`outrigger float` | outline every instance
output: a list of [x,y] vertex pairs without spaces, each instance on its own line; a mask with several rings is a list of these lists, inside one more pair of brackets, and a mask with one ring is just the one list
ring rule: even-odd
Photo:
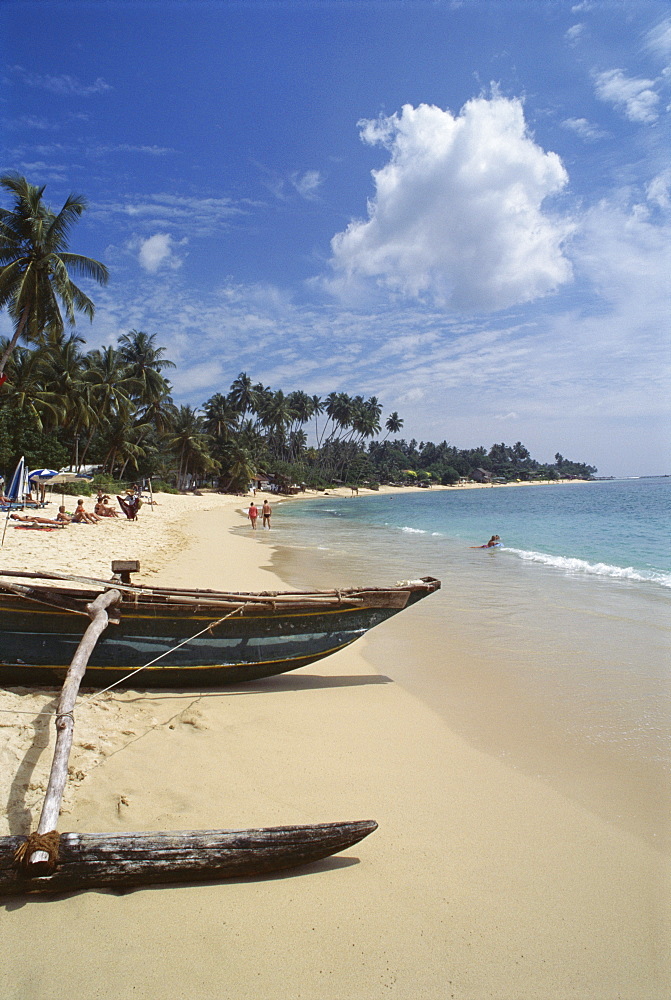
[[[178,628],[170,626],[170,612],[177,612],[177,621],[195,624],[210,619],[203,632],[232,621],[256,624],[256,630],[225,635],[223,647],[237,652],[231,664],[197,665],[166,654],[160,686],[178,686],[185,678],[204,677],[202,670],[218,670],[218,681],[267,676],[320,659],[334,650],[316,640],[327,633],[340,649],[379,622],[441,586],[431,578],[391,587],[303,594],[221,594],[208,591],[183,591],[137,587],[130,584],[130,572],[139,570],[139,563],[114,562],[112,582],[45,574],[1,573],[0,631],[2,675],[46,682],[51,671],[60,669],[63,652],[74,644],[75,629],[63,624],[83,613],[91,620],[77,646],[66,674],[55,715],[57,738],[47,790],[37,830],[26,837],[0,837],[0,896],[63,892],[95,888],[122,888],[160,883],[197,882],[260,875],[315,862],[351,847],[377,828],[374,820],[241,830],[138,832],[107,834],[58,833],[56,829],[66,780],[74,729],[74,708],[81,681],[97,648],[104,649],[90,674],[107,679],[122,671],[120,663],[109,664],[123,647],[135,656],[145,647],[136,634],[141,621],[152,623],[161,645],[191,642],[180,638]],[[306,650],[305,620],[310,618],[309,652],[266,660],[255,654],[246,671],[239,653],[253,634],[274,644],[298,635]],[[110,623],[125,626],[124,637],[105,652],[102,634]],[[337,631],[324,625],[329,615],[353,615]],[[50,642],[57,644],[57,663],[41,663]],[[25,603],[38,606],[39,623],[25,612]],[[24,663],[18,653],[23,635],[29,661]],[[127,651],[123,669],[134,666]],[[139,634],[152,636],[150,626]]]

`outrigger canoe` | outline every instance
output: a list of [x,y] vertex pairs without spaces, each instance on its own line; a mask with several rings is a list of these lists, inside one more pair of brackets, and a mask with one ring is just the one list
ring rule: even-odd
[[86,627],[81,616],[88,619],[86,605],[114,585],[123,596],[110,619],[110,626],[91,654],[86,675],[88,685],[104,687],[123,680],[130,671],[145,668],[127,682],[144,687],[196,687],[232,685],[293,670],[323,658],[349,645],[372,628],[439,589],[440,581],[427,577],[386,587],[347,588],[342,590],[236,593],[133,585],[130,574],[139,570],[139,562],[113,562],[114,579],[110,581],[52,573],[34,573],[0,570],[0,683],[28,685],[60,682]]
[[199,830],[96,834],[58,833],[57,825],[68,774],[68,762],[73,739],[75,702],[91,653],[112,619],[110,610],[123,603],[120,589],[108,586],[85,609],[90,621],[82,636],[67,671],[54,716],[57,735],[49,779],[37,829],[27,836],[0,837],[0,896],[58,892],[105,887],[117,888],[158,883],[201,882],[248,875],[261,875],[322,860],[359,842],[378,827],[374,820],[241,830]]

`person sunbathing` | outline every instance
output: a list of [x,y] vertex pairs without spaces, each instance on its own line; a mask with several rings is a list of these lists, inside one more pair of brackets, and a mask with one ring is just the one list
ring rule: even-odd
[[109,496],[105,496],[102,502],[102,506],[103,516],[112,517],[119,517],[119,513],[113,508],[108,504]]
[[109,497],[104,496],[94,505],[94,513],[101,518],[104,517],[117,517],[119,516],[117,511],[108,505]]
[[84,507],[84,503],[83,499],[78,499],[77,506],[72,518],[73,523],[97,523],[100,519],[97,515],[86,511]]
[[33,524],[42,524],[54,526],[65,526],[70,520],[67,514],[65,516],[66,520],[62,520],[59,510],[59,515],[54,519],[45,518],[33,515],[31,516],[14,513],[10,514],[10,519],[16,520],[22,522],[27,522]]

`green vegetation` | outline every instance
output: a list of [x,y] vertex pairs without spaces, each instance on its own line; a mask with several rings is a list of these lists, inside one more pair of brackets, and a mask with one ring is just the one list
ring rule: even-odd
[[83,353],[79,336],[15,348],[7,363],[5,384],[0,388],[0,469],[11,472],[22,453],[31,467],[98,466],[103,476],[94,480],[109,493],[133,479],[151,476],[156,484],[181,489],[197,484],[212,484],[231,493],[245,490],[253,476],[271,476],[282,488],[295,483],[322,489],[336,484],[431,483],[452,484],[481,470],[493,478],[507,481],[574,476],[589,479],[597,469],[556,455],[554,465],[538,464],[521,443],[460,450],[444,441],[439,444],[388,438],[404,426],[397,412],[385,420],[386,435],[380,439],[382,409],[378,399],[333,392],[324,398],[299,391],[285,393],[253,382],[245,372],[234,379],[227,393],[215,393],[199,410],[189,405],[175,406],[164,370],[174,367],[153,335],[133,330],[119,338],[117,346]]
[[91,258],[69,252],[68,235],[73,225],[86,208],[86,199],[77,195],[70,195],[60,212],[56,213],[46,206],[42,199],[44,190],[28,183],[25,178],[17,174],[9,174],[0,178],[0,185],[14,196],[13,210],[0,209],[0,308],[7,307],[14,323],[14,335],[4,348],[0,357],[0,378],[19,339],[34,342],[48,341],[55,342],[63,336],[64,325],[60,305],[64,310],[69,325],[75,327],[75,312],[82,312],[92,320],[94,313],[94,303],[73,283],[69,272],[93,279],[104,285],[109,278],[105,265]]
[[117,345],[83,352],[84,340],[72,330],[66,336],[61,307],[71,328],[79,311],[92,318],[95,305],[71,280],[69,271],[106,283],[107,271],[100,262],[67,251],[69,232],[86,207],[85,199],[72,194],[58,214],[42,202],[43,188],[34,187],[19,175],[6,175],[0,184],[14,196],[13,210],[0,209],[0,308],[7,308],[14,324],[14,336],[0,340],[0,469],[10,474],[22,453],[31,467],[97,466],[103,477],[94,481],[110,493],[128,481],[151,476],[157,486],[180,489],[207,483],[232,492],[245,491],[253,476],[271,476],[282,490],[295,483],[319,489],[341,483],[376,487],[379,483],[449,484],[471,476],[505,481],[568,477],[591,478],[597,469],[556,455],[554,465],[539,465],[521,443],[460,450],[449,444],[388,439],[402,430],[404,420],[394,411],[386,418],[382,440],[382,406],[377,398],[332,391],[324,398],[298,390],[287,393],[255,382],[244,372],[234,379],[227,393],[217,392],[198,409],[188,405],[176,406],[165,371],[175,367],[152,335],[134,329],[119,337]]

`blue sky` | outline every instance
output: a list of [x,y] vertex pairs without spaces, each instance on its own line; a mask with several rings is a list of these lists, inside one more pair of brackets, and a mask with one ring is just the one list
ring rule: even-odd
[[[179,368],[172,373],[176,401],[199,405],[242,372],[276,389],[374,394],[405,419],[404,436],[467,447],[522,440],[543,461],[561,454],[598,465],[601,475],[669,472],[669,272],[671,20],[666,3],[541,0],[440,2],[330,0],[257,2],[5,2],[0,9],[0,167],[47,186],[44,199],[57,208],[72,190],[89,198],[89,209],[73,234],[72,248],[106,262],[112,274],[108,288],[87,288],[97,305],[95,320],[77,326],[89,348],[109,344],[133,327],[155,334]],[[0,333],[9,333],[8,318],[1,315]]]

